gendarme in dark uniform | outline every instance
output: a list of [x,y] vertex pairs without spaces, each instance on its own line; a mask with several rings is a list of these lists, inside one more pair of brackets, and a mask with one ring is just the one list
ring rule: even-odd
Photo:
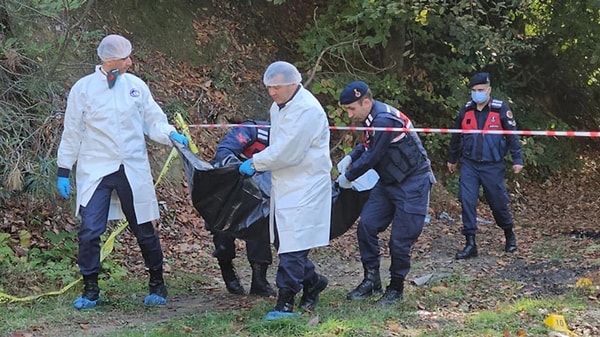
[[[361,212],[357,233],[360,255],[364,270],[364,279],[355,289],[348,293],[347,298],[352,300],[365,298],[382,291],[379,268],[381,255],[378,234],[392,224],[389,248],[390,246],[391,264],[390,269],[391,281],[384,294],[376,303],[386,305],[401,299],[403,295],[404,281],[410,269],[410,254],[412,246],[422,232],[428,210],[431,185],[435,182],[427,154],[416,132],[378,131],[369,131],[364,133],[363,142],[355,147],[337,166],[340,173],[337,182],[341,188],[351,188],[350,182],[361,176],[369,169],[374,169],[380,176]],[[352,119],[361,121],[367,127],[412,128],[412,123],[401,111],[387,104],[374,100],[367,84],[361,81],[354,81],[344,88],[340,96],[340,102],[345,108]]]
[[[509,197],[505,184],[505,157],[509,151],[513,161],[513,173],[519,173],[523,167],[523,158],[521,146],[517,135],[507,134],[462,133],[452,135],[449,149],[448,168],[451,173],[455,171],[457,162],[460,163],[460,180],[458,196],[462,206],[463,233],[466,239],[466,244],[463,250],[456,254],[456,259],[464,259],[478,256],[475,237],[477,229],[476,210],[480,186],[483,186],[484,195],[492,211],[496,224],[504,230],[506,241],[504,251],[513,253],[517,248],[516,237],[513,231],[513,220],[509,208]],[[467,130],[516,130],[516,122],[508,104],[500,100],[491,97],[490,77],[488,73],[478,73],[471,78],[468,86],[471,90],[471,100],[464,105],[455,121],[453,128]]]
[[[261,126],[269,126],[267,121],[244,121],[241,125],[249,125],[237,127],[229,131],[218,144],[213,162],[214,165],[226,165],[232,162],[239,162],[249,159],[255,154],[265,149],[269,144],[270,128]],[[272,262],[271,246],[269,241],[260,241],[246,240],[246,253],[252,269],[252,280],[250,294],[268,297],[277,295],[267,280],[266,276],[268,267]],[[213,241],[215,248],[213,256],[217,258],[227,290],[233,294],[244,294],[245,290],[240,281],[233,264],[233,260],[236,256],[235,245],[235,238],[229,234],[221,232],[213,231]]]

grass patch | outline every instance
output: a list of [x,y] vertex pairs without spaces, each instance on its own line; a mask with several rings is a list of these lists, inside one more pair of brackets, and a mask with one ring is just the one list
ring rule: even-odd
[[[406,282],[404,301],[388,308],[375,307],[374,299],[362,301],[346,301],[346,291],[359,281],[360,276],[343,275],[346,270],[352,270],[352,261],[341,262],[328,254],[314,254],[315,261],[331,272],[341,270],[338,276],[330,276],[330,285],[322,295],[316,312],[303,314],[296,318],[270,322],[263,321],[263,317],[275,305],[275,299],[262,299],[249,296],[234,296],[226,293],[222,284],[215,285],[215,279],[208,272],[203,274],[176,272],[166,275],[171,300],[166,307],[146,308],[141,304],[147,291],[147,277],[144,273],[119,275],[119,277],[101,277],[102,305],[90,311],[78,311],[72,308],[72,300],[79,295],[81,284],[61,295],[45,297],[29,303],[0,304],[0,336],[10,335],[18,331],[27,331],[37,336],[127,336],[131,337],[154,336],[325,336],[358,337],[362,336],[461,337],[545,336],[550,330],[543,321],[550,314],[564,315],[570,329],[584,336],[599,334],[597,323],[600,319],[600,309],[594,299],[598,295],[595,283],[586,288],[574,287],[575,278],[568,280],[568,271],[575,272],[583,267],[568,239],[550,239],[542,245],[534,246],[527,260],[507,258],[500,263],[489,257],[451,265],[450,276],[423,286],[415,286]],[[598,251],[597,243],[580,248],[593,259]],[[341,269],[333,269],[332,265],[348,263]],[[476,270],[485,266],[485,274]],[[557,247],[568,247],[561,252]]]

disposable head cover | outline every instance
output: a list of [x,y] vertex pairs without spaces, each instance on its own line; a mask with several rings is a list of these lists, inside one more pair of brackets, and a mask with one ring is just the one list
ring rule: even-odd
[[129,56],[131,53],[132,48],[131,43],[129,40],[119,35],[114,34],[108,35],[102,39],[97,49],[97,53],[102,61],[106,61],[125,58]]
[[301,75],[295,66],[287,62],[283,61],[278,61],[271,64],[266,70],[263,77],[263,83],[267,86],[277,86],[286,85],[297,84],[301,83],[302,79]]

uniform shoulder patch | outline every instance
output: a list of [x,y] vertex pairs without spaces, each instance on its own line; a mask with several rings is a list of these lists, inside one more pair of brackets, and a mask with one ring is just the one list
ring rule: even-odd
[[498,99],[492,99],[492,100],[491,104],[492,108],[499,109],[502,107],[503,103],[503,101]]
[[507,118],[512,119],[513,119],[513,114],[511,110],[507,110],[506,114]]

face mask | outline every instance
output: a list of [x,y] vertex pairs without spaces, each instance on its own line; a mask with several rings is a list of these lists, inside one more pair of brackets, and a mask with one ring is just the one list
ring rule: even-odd
[[119,74],[119,70],[117,69],[115,69],[107,73],[106,77],[109,89],[112,89],[114,86],[116,82],[117,78]]
[[486,102],[487,98],[487,94],[486,92],[472,91],[471,93],[471,97],[474,102],[478,104],[481,104]]

